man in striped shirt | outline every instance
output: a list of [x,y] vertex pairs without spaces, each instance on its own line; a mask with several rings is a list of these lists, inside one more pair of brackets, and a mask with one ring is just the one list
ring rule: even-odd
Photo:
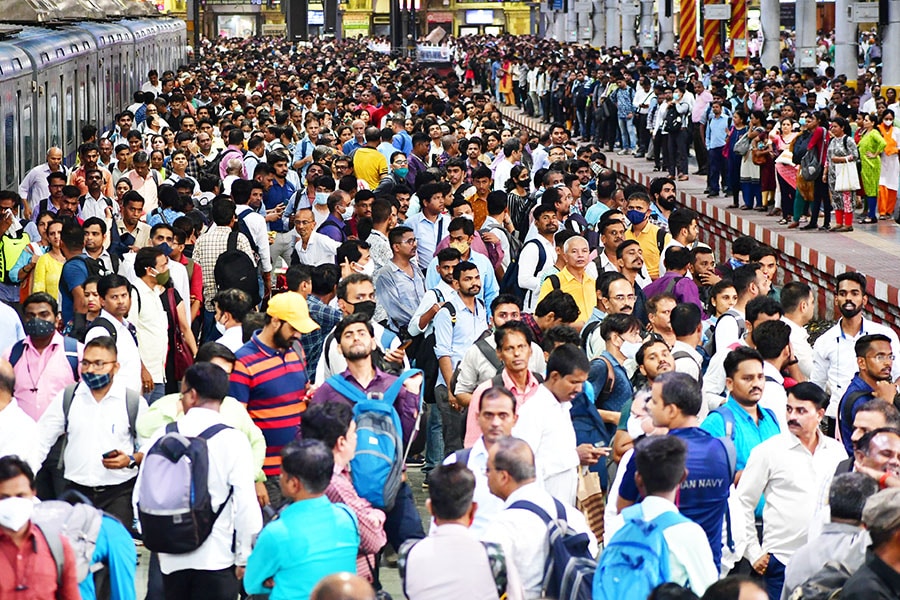
[[286,292],[272,297],[268,305],[265,326],[254,334],[250,340],[235,353],[237,359],[230,380],[230,395],[245,404],[253,421],[263,432],[266,442],[266,455],[263,467],[270,504],[277,509],[283,502],[279,481],[281,461],[280,453],[283,446],[294,440],[299,428],[301,414],[307,408],[306,392],[307,382],[305,357],[298,342],[302,334],[308,334],[320,327],[309,316],[307,302],[300,293]]

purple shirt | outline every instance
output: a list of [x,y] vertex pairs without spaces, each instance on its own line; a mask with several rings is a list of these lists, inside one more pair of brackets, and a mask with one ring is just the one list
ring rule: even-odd
[[427,170],[427,166],[417,155],[410,153],[408,157],[408,164],[409,170],[406,177],[407,183],[415,190],[415,180],[417,175],[421,172]]
[[[400,418],[403,431],[404,443],[408,446],[414,428],[419,406],[419,397],[403,387],[394,403],[394,407]],[[366,388],[358,383],[348,369],[341,374],[348,382],[366,393],[374,392],[383,393],[396,381],[397,377],[375,368],[375,376]],[[309,402],[309,406],[330,402],[340,402],[352,407],[353,403],[330,386],[326,379],[315,392],[313,397]]]
[[668,291],[675,296],[678,303],[690,302],[698,306],[701,310],[702,318],[706,318],[702,303],[699,296],[699,291],[696,284],[692,279],[673,271],[667,271],[665,274],[645,287],[643,291],[648,299],[656,295]]

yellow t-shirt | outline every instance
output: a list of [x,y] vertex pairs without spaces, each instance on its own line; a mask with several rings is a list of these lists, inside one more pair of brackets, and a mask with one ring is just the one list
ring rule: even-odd
[[551,277],[556,276],[559,281],[559,289],[573,297],[579,309],[578,321],[582,323],[587,321],[596,305],[596,280],[583,273],[581,281],[577,281],[565,266],[560,272],[549,276],[542,283],[539,294],[539,302],[555,289]]
[[381,180],[388,173],[388,167],[386,158],[379,151],[372,148],[364,147],[356,150],[353,156],[353,167],[357,178],[366,182],[373,191],[376,188]]

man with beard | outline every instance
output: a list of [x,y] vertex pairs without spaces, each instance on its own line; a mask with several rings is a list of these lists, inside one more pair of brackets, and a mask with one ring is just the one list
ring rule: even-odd
[[[358,388],[365,394],[384,394],[398,378],[375,367],[372,356],[377,340],[375,329],[367,313],[357,312],[345,316],[334,329],[334,337],[346,366],[339,374],[348,384]],[[409,486],[404,480],[399,490],[393,508],[386,512],[387,518],[384,524],[384,530],[391,545],[398,549],[407,539],[422,539],[424,534]],[[422,383],[422,376],[413,376],[406,380],[393,402],[401,423],[404,449],[412,442],[419,405],[420,390]],[[352,402],[339,392],[324,379],[310,403],[315,404],[337,402],[353,406]]]
[[256,181],[236,180],[232,185],[232,196],[235,202],[235,213],[239,226],[239,230],[246,235],[258,259],[258,263],[266,296],[268,296],[271,288],[271,273],[272,269],[270,248],[266,218],[258,212],[262,204],[264,195],[264,185]]
[[650,182],[649,191],[652,199],[651,210],[649,221],[662,229],[668,230],[673,235],[677,233],[668,228],[668,220],[671,214],[678,206],[676,199],[676,185],[674,179],[667,177],[657,177]]
[[[810,381],[824,389],[830,389],[831,396],[826,416],[836,420],[841,399],[847,390],[848,385],[858,370],[855,348],[856,341],[862,336],[872,334],[883,334],[890,339],[891,350],[888,354],[900,355],[900,343],[897,336],[891,328],[864,318],[862,312],[868,302],[866,277],[859,272],[845,272],[837,277],[835,299],[842,316],[836,324],[817,339],[813,347],[813,365]],[[896,382],[900,376],[900,361],[895,361],[891,368],[891,381]]]
[[268,303],[264,327],[255,333],[248,342],[235,353],[236,361],[230,380],[229,395],[245,404],[253,421],[264,433],[266,440],[266,456],[263,467],[266,478],[266,487],[273,507],[279,508],[283,501],[279,481],[282,447],[295,439],[299,429],[300,415],[306,408],[306,389],[308,381],[304,357],[293,348],[302,335],[320,328],[310,317],[306,300],[300,293],[286,292],[275,296]]
[[457,294],[448,299],[454,310],[439,310],[434,318],[435,345],[434,350],[439,366],[438,385],[435,391],[435,398],[442,417],[444,448],[445,456],[462,448],[463,427],[465,422],[464,408],[456,398],[449,386],[454,371],[461,361],[468,348],[474,344],[487,328],[487,311],[484,303],[478,297],[482,287],[479,269],[474,263],[463,260],[453,268],[453,281]]
[[882,334],[870,334],[860,337],[855,344],[856,361],[859,370],[850,382],[842,397],[838,413],[839,437],[848,453],[853,453],[853,444],[851,440],[855,416],[860,407],[868,401],[878,398],[892,403],[898,390],[892,381],[893,356],[890,338]]

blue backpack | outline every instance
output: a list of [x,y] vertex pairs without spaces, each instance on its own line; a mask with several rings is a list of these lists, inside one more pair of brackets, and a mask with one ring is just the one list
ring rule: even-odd
[[615,533],[601,555],[593,581],[593,600],[618,600],[622,598],[647,598],[656,587],[670,580],[668,546],[663,533],[668,527],[691,520],[676,512],[665,512],[651,521],[645,521],[641,504],[637,504],[621,511],[626,523]]
[[[567,525],[565,506],[554,497],[554,501],[557,511],[557,519],[553,519],[540,507],[530,501],[516,501],[508,509],[522,509],[530,511],[540,517],[548,527],[549,543],[549,552],[545,566],[542,587],[542,597],[563,600],[592,600],[592,581],[596,567],[596,562],[589,552],[590,537],[585,533],[577,533]],[[638,596],[623,595],[619,598]]]
[[[388,511],[392,509],[402,483],[402,471],[408,449],[404,449],[402,424],[394,405],[405,381],[416,374],[422,374],[421,370],[411,369],[404,372],[380,397],[371,397],[338,374],[329,378],[327,382],[336,392],[354,404],[354,418],[357,428],[357,445],[355,455],[350,464],[352,482],[359,496],[366,499],[375,507]],[[422,406],[422,393],[420,389],[418,413],[413,438],[418,427]]]
[[[519,266],[518,258],[511,262],[503,277],[499,287],[501,293],[506,293],[514,295],[521,299],[525,298],[526,292],[531,290],[524,290],[520,287],[518,282]],[[533,274],[536,277],[543,269],[547,260],[547,254],[542,243],[538,240],[534,239],[525,243],[520,251],[519,256],[521,256],[521,250],[524,250],[529,244],[534,243],[537,245],[539,256],[537,265]]]

